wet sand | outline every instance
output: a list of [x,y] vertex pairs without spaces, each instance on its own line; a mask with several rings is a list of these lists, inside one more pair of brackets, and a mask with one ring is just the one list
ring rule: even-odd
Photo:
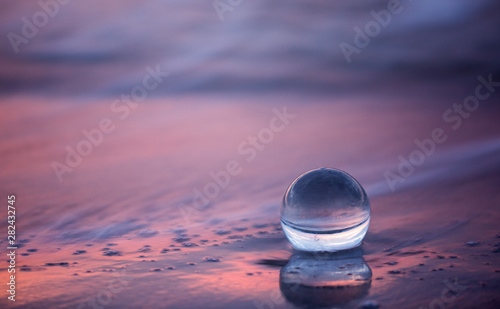
[[[405,109],[398,108],[399,100],[378,102],[361,97],[333,101],[319,98],[307,105],[298,103],[303,99],[276,96],[258,98],[259,105],[232,98],[215,98],[207,104],[185,97],[149,101],[135,109],[122,121],[111,111],[107,101],[68,106],[62,101],[33,102],[31,97],[13,97],[5,102],[7,113],[2,114],[2,171],[0,181],[2,196],[16,193],[18,256],[16,304],[8,303],[5,288],[0,293],[0,306],[18,308],[185,308],[304,308],[327,307],[357,308],[377,304],[382,308],[474,308],[496,308],[500,305],[499,222],[500,147],[498,118],[500,110],[486,104],[454,131],[440,117],[450,102],[439,102],[433,107],[423,108],[419,101],[407,101]],[[371,225],[362,246],[348,253],[332,255],[294,252],[284,236],[279,223],[279,209],[282,195],[289,184],[300,173],[321,166],[341,168],[357,178],[367,191],[372,205]],[[397,172],[399,155],[408,156],[416,147],[412,140],[428,138],[435,127],[443,128],[448,138],[392,192],[384,177],[386,171]],[[117,127],[59,182],[51,164],[55,161],[65,163],[66,146],[74,147],[85,137],[81,130],[96,128],[103,117],[109,117]],[[283,108],[295,116],[260,149],[255,148],[255,158],[249,154],[249,136],[257,136]],[[216,182],[209,174],[227,170],[228,162],[237,161],[240,172],[231,176],[227,185],[203,191],[208,184]],[[213,192],[213,197],[198,198],[197,192]],[[242,142],[247,152],[237,151]]]

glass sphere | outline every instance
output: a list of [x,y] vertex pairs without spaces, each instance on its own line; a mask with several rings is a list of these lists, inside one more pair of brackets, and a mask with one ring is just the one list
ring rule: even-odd
[[350,249],[360,245],[369,227],[370,215],[370,204],[366,193],[358,181],[348,174],[340,170],[325,168],[320,168],[305,173],[296,178],[285,192],[281,209],[281,222],[284,233],[295,249],[305,251],[337,251]]

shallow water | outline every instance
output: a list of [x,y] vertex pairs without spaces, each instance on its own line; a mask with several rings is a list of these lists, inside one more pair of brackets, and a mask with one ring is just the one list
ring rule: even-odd
[[[23,247],[17,251],[28,255],[19,257],[18,298],[15,305],[19,307],[73,307],[98,297],[98,304],[111,308],[139,308],[154,307],[177,308],[222,308],[272,306],[276,308],[292,308],[294,301],[304,302],[303,297],[289,298],[289,289],[280,284],[280,268],[294,254],[280,227],[279,208],[284,190],[299,173],[318,166],[334,166],[351,172],[367,190],[372,206],[372,221],[359,255],[374,272],[370,283],[341,302],[344,307],[355,307],[369,298],[389,307],[418,307],[440,298],[446,279],[455,278],[468,289],[460,292],[454,303],[462,305],[480,303],[487,307],[495,302],[499,282],[498,247],[498,169],[500,145],[497,135],[498,127],[491,122],[498,110],[480,110],[461,129],[462,135],[449,131],[449,139],[392,193],[382,174],[387,170],[397,170],[397,157],[413,151],[412,138],[427,137],[430,128],[441,124],[416,122],[414,126],[399,126],[403,116],[386,109],[382,118],[358,108],[347,114],[348,104],[295,104],[287,99],[287,112],[297,115],[251,162],[236,150],[239,144],[258,132],[275,116],[270,106],[218,101],[207,108],[194,100],[178,106],[165,101],[141,105],[111,133],[72,172],[64,174],[60,184],[51,166],[52,160],[65,161],[65,145],[74,146],[83,136],[81,132],[109,113],[104,102],[68,109],[60,102],[32,103],[32,99],[7,101],[8,111],[20,118],[5,117],[2,154],[4,165],[1,181],[3,191],[17,194],[18,236]],[[230,160],[237,160],[241,169],[217,195],[203,204],[195,193],[214,181],[209,173],[223,171]],[[336,302],[336,295],[320,295],[318,301]],[[402,136],[401,142],[386,142],[389,134]],[[193,111],[189,117],[167,119],[187,110]],[[426,118],[425,113],[416,109],[411,118]],[[6,292],[2,291],[2,303],[6,305]],[[477,241],[478,245],[468,246],[467,241]]]
[[[371,21],[369,10],[383,8],[387,2],[375,2],[372,8],[344,1],[331,3],[293,1],[283,5],[245,1],[221,23],[211,3],[110,1],[103,3],[72,1],[16,55],[9,44],[0,46],[1,146],[0,196],[16,194],[17,286],[16,303],[8,302],[6,289],[0,290],[0,306],[8,308],[299,308],[329,307],[358,308],[368,301],[377,302],[381,308],[472,308],[497,308],[500,304],[499,226],[500,116],[498,90],[465,117],[452,111],[453,120],[442,118],[454,105],[475,92],[480,77],[498,79],[498,5],[492,1],[413,1],[388,27],[348,64],[339,50],[339,42],[353,40],[353,27]],[[336,167],[354,176],[366,190],[372,207],[370,226],[362,245],[355,250],[333,255],[294,252],[281,230],[279,208],[286,187],[301,173],[319,167]],[[147,66],[157,66],[171,74],[139,104],[112,103],[142,82]],[[20,16],[32,16],[38,4],[18,1],[1,11],[2,34],[21,29]],[[417,154],[421,143],[426,144],[428,155]],[[110,133],[97,133],[103,121]],[[0,267],[1,278],[7,279],[7,266]],[[0,229],[7,231],[7,221],[1,220]],[[7,248],[6,239],[2,237],[0,248]]]

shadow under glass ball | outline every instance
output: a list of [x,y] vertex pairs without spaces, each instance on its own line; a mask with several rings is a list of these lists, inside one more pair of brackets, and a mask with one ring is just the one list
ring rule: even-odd
[[360,184],[350,175],[337,169],[319,168],[303,174],[293,181],[285,193],[281,210],[281,221],[284,232],[294,248],[305,251],[336,251],[349,249],[359,246],[368,229],[370,217],[370,204],[366,193]]

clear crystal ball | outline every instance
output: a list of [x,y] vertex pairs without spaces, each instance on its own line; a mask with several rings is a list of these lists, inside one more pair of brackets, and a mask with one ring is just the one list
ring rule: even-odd
[[358,181],[348,174],[338,169],[320,168],[305,173],[296,178],[285,192],[281,209],[281,222],[284,233],[294,248],[303,251],[337,251],[350,249],[360,245],[368,229],[370,220],[370,204],[366,193]]

